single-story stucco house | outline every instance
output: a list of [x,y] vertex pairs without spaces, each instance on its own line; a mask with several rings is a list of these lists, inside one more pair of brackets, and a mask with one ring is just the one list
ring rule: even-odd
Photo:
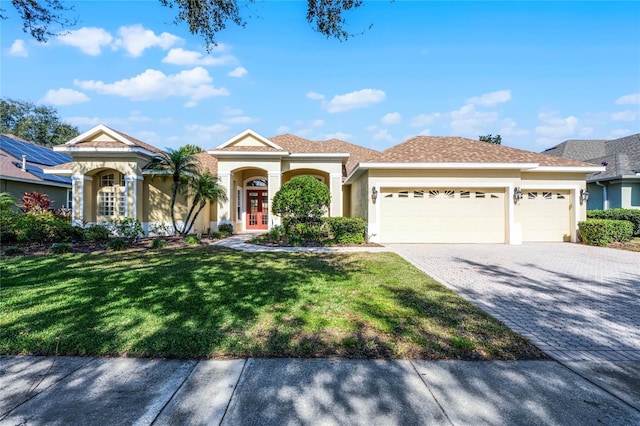
[[543,152],[545,154],[582,161],[604,166],[605,170],[592,173],[586,176],[587,184],[587,189],[590,195],[587,205],[588,209],[606,210],[612,208],[640,209],[640,133],[612,140],[568,140],[548,149]]
[[72,199],[71,178],[64,176],[58,176],[44,173],[43,169],[72,161],[71,156],[59,152],[55,152],[50,148],[30,142],[10,134],[0,134],[0,192],[6,192],[10,194],[19,202],[23,197],[24,193],[35,192],[47,194],[51,202],[51,208],[70,208]]
[[[281,185],[297,175],[312,175],[330,188],[331,200],[328,215],[360,217],[367,223],[368,241],[386,243],[502,243],[515,244],[532,241],[576,241],[577,222],[586,218],[586,206],[582,194],[586,188],[585,175],[605,169],[600,166],[457,137],[415,137],[381,152],[339,140],[313,141],[289,134],[268,138],[247,130],[205,153],[197,154],[201,167],[218,176],[228,195],[228,202],[210,205],[195,225],[196,232],[215,230],[222,223],[232,223],[236,231],[267,230],[281,222],[269,210],[270,201]],[[52,168],[46,172],[71,176],[73,181],[74,219],[77,223],[94,223],[124,216],[139,219],[147,231],[155,225],[169,222],[170,177],[153,175],[144,166],[159,152],[157,148],[103,125],[99,125],[55,149],[72,156],[73,160],[67,164]],[[178,200],[183,213],[188,207],[185,200]]]

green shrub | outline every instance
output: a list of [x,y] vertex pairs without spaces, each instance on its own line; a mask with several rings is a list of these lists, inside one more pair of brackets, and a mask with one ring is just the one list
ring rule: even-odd
[[22,214],[15,210],[11,210],[7,209],[2,211],[0,215],[0,241],[5,244],[8,243],[14,243],[18,241],[16,230],[16,224],[18,217]]
[[640,210],[616,208],[618,209],[600,210],[587,210],[587,218],[592,219],[624,220],[632,222],[634,226],[634,236],[640,237]]
[[588,244],[600,246],[605,246],[612,242],[623,242],[630,241],[633,237],[633,223],[629,221],[598,219],[589,219],[579,223],[579,234],[581,239]]
[[[320,218],[327,210],[331,199],[329,188],[324,184],[311,176],[296,176],[284,184],[274,196],[272,204],[272,209],[273,213],[280,216],[284,219],[292,219],[298,222],[314,221]],[[290,225],[295,223],[289,221]]]
[[184,242],[187,244],[194,245],[200,244],[201,242],[201,241],[197,236],[193,235],[189,235],[184,238]]
[[158,236],[168,236],[173,234],[173,230],[172,227],[166,224],[162,223],[154,223],[149,226],[149,233]]
[[125,250],[130,247],[130,241],[124,238],[115,238],[110,240],[107,244],[107,248],[114,251],[120,251]]
[[226,236],[233,234],[233,225],[230,223],[226,223],[224,224],[220,224],[218,227],[218,231],[221,233],[225,233],[228,235]]
[[320,222],[307,222],[297,223],[290,229],[290,233],[294,233],[300,237],[303,242],[315,242],[319,243],[327,237],[326,226],[321,220]]
[[366,224],[364,220],[356,217],[331,217],[326,219],[329,226],[331,235],[336,243],[347,244],[360,244],[365,242],[365,234]]
[[270,229],[266,235],[267,238],[272,241],[277,242],[283,240],[285,236],[285,231],[283,227],[279,225],[275,225]]
[[71,244],[67,243],[54,243],[50,248],[50,252],[54,254],[61,254],[68,253],[72,251],[72,247]]
[[11,247],[4,250],[4,254],[8,256],[23,254],[24,252],[25,251],[21,248],[17,247]]
[[158,238],[151,240],[151,248],[156,249],[162,248],[166,246],[168,241]]
[[141,236],[144,235],[144,231],[140,222],[136,219],[128,217],[126,218],[118,219],[110,221],[107,226],[115,236],[120,237],[131,239],[136,239]]
[[93,225],[84,229],[84,239],[88,241],[100,242],[104,242],[108,241],[111,236],[111,232],[106,226],[102,225]]
[[213,231],[209,233],[209,238],[212,239],[222,239],[223,237],[223,233],[217,231]]
[[43,244],[52,243],[58,241],[71,241],[82,233],[75,227],[69,223],[56,217],[49,211],[33,211],[29,213],[18,214],[14,219],[12,226],[18,242],[31,243],[39,243]]

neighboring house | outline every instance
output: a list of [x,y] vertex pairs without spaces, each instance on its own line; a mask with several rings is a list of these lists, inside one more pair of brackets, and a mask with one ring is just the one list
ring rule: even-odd
[[0,134],[0,192],[7,192],[14,196],[18,202],[22,199],[25,192],[36,192],[46,194],[52,202],[51,207],[56,208],[62,207],[71,208],[71,179],[67,177],[45,174],[43,168],[54,166],[71,161],[72,158],[68,155],[54,151],[50,148],[32,143],[12,135]]
[[588,209],[598,209],[621,208],[640,209],[640,134],[636,134],[613,140],[568,140],[544,151],[544,154],[573,159],[604,166],[606,170],[592,173],[587,175],[587,189],[589,193]]
[[[524,241],[576,241],[577,222],[585,219],[586,209],[580,196],[585,187],[585,174],[605,170],[598,166],[458,137],[416,137],[382,152],[334,139],[317,142],[291,135],[266,138],[251,130],[247,130],[198,157],[203,168],[218,176],[228,195],[228,201],[208,206],[195,225],[195,232],[205,232],[223,223],[232,223],[236,231],[266,230],[280,223],[280,219],[269,211],[270,201],[283,184],[296,176],[310,174],[328,186],[331,196],[328,215],[360,217],[366,221],[368,241],[387,243],[397,242],[520,243]],[[71,176],[73,180],[75,222],[94,223],[125,216],[140,220],[146,230],[169,222],[170,180],[168,176],[155,177],[144,167],[159,149],[105,126],[100,125],[54,149],[74,157],[71,163],[53,168],[46,172]],[[189,207],[182,198],[177,205],[182,213]]]

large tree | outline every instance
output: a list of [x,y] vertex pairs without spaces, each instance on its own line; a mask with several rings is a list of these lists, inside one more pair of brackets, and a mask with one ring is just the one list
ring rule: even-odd
[[42,145],[50,147],[64,143],[78,135],[78,128],[62,121],[56,109],[49,106],[39,105],[29,102],[5,98],[0,99],[0,133],[9,133],[29,141]]
[[479,136],[479,141],[485,142],[493,144],[500,145],[502,140],[500,135],[499,134],[494,136],[491,134],[487,134],[489,135]]
[[[243,0],[159,0],[160,4],[176,10],[177,14],[175,20],[176,24],[187,24],[190,32],[203,38],[208,50],[216,44],[216,34],[225,28],[228,22],[244,27],[246,23],[241,14],[241,8]],[[76,24],[77,17],[73,16],[73,8],[64,4],[59,0],[12,0],[12,4],[18,12],[23,24],[23,31],[29,34],[39,42],[46,42],[49,37],[57,35],[57,29],[67,29]],[[343,41],[353,34],[345,29],[346,20],[343,15],[344,11],[355,10],[363,4],[363,0],[307,0],[307,8],[306,19],[316,31],[328,37],[333,37]],[[0,8],[0,18],[5,19],[6,13]],[[247,0],[251,2],[256,0]]]

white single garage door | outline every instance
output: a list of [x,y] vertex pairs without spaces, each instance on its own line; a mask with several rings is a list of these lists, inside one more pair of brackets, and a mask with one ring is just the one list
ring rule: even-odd
[[518,207],[522,225],[523,237],[523,242],[555,242],[570,241],[570,226],[571,222],[570,211],[570,191],[548,190],[541,189],[541,190],[530,189],[524,191]]
[[500,189],[430,188],[383,188],[378,198],[380,205],[380,241],[384,243],[505,243],[505,191]]

